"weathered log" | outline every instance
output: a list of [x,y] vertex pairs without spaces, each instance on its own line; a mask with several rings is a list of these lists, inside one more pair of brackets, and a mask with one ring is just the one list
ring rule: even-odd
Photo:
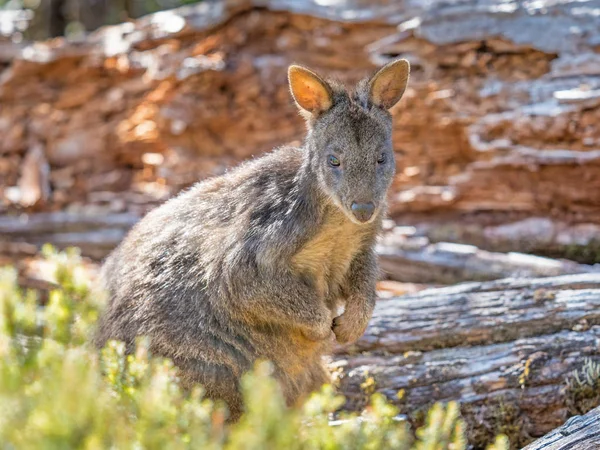
[[489,252],[473,246],[446,242],[432,243],[424,236],[413,236],[416,230],[411,227],[397,227],[384,234],[377,247],[381,268],[387,278],[404,282],[447,284],[453,284],[463,281],[482,281],[517,276],[521,277],[552,276],[600,271],[597,267],[530,255],[514,252],[506,253]]
[[573,416],[563,425],[542,438],[532,443],[522,450],[591,450],[600,448],[600,407],[599,407],[582,416]]
[[600,263],[600,226],[596,223],[570,223],[545,217],[529,217],[525,214],[500,214],[488,212],[479,214],[476,220],[460,214],[451,213],[438,217],[433,217],[429,214],[406,214],[402,216],[400,232],[410,226],[414,237],[423,237],[432,242],[450,242],[474,245],[481,249],[496,252],[510,252],[516,249],[520,252],[537,254],[553,258],[564,258],[585,263]]
[[0,216],[0,233],[4,235],[9,235],[17,237],[26,236],[36,236],[42,234],[71,232],[75,231],[95,229],[108,229],[113,228],[128,229],[138,221],[139,217],[129,214],[95,215],[60,212],[55,213],[25,214],[17,216]]
[[103,258],[122,240],[129,229],[139,220],[138,216],[131,214],[120,214],[96,215],[56,212],[14,216],[6,216],[0,217],[0,252],[8,255],[22,253],[26,255],[31,253],[31,247],[39,247],[47,243],[53,244],[59,248],[74,247],[80,248],[83,254],[98,260]]
[[348,399],[348,407],[357,408],[363,406],[368,393],[375,391],[382,393],[418,422],[420,418],[416,412],[436,401],[458,400],[462,405],[463,415],[468,422],[470,442],[480,449],[499,432],[507,433],[514,445],[524,445],[534,437],[542,436],[565,420],[573,409],[573,393],[568,389],[567,381],[574,371],[582,368],[585,358],[600,360],[600,274],[581,274],[556,277],[532,279],[508,279],[483,283],[470,283],[447,288],[426,290],[410,296],[379,300],[372,320],[364,336],[354,346],[337,350],[336,365],[342,370],[341,389]]
[[429,289],[413,295],[379,300],[373,317],[365,334],[354,346],[357,351],[379,351],[398,353],[414,350],[422,351],[466,344],[474,345],[500,342],[572,328],[585,322],[588,326],[600,323],[600,273],[592,273],[535,279],[508,279],[479,283],[467,283],[445,288]]
[[[379,299],[370,327],[356,345],[337,349],[334,365],[342,372],[341,389],[348,399],[347,408],[361,408],[370,392],[379,391],[400,407],[402,413],[415,422],[422,421],[422,412],[434,401],[459,400],[467,423],[470,442],[480,449],[499,432],[508,434],[514,445],[525,445],[531,438],[540,436],[562,423],[569,415],[577,413],[596,398],[582,399],[567,381],[574,380],[573,371],[582,369],[586,357],[600,362],[600,273],[589,273],[557,277],[530,279],[506,279],[482,283],[469,283],[445,288],[431,289],[407,296]],[[30,263],[20,265],[20,284],[45,293],[54,286],[42,276],[50,272],[33,259]],[[97,220],[87,219],[88,224],[126,224],[125,218]],[[48,230],[49,224],[39,220],[30,225],[35,229]],[[94,274],[97,266],[88,264],[90,273]]]

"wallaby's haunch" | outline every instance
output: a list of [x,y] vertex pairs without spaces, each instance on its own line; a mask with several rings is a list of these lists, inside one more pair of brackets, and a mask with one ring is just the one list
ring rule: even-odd
[[[180,370],[183,386],[203,385],[207,397],[226,401],[234,421],[243,410],[238,381],[257,359],[271,360],[289,405],[329,380],[321,360],[335,342],[346,343],[357,340],[363,334],[374,308],[377,265],[373,247],[385,210],[386,194],[395,171],[391,116],[388,111],[403,96],[409,76],[409,63],[400,59],[384,66],[372,78],[361,81],[352,93],[333,82],[327,82],[304,67],[290,66],[288,75],[292,95],[307,121],[308,133],[303,148],[283,148],[244,164],[222,176],[203,181],[148,214],[109,257],[103,268],[103,278],[110,300],[99,326],[96,343],[101,347],[110,339],[124,340],[130,352],[137,336],[148,336],[152,353],[171,358]],[[338,316],[340,305],[346,309]]]

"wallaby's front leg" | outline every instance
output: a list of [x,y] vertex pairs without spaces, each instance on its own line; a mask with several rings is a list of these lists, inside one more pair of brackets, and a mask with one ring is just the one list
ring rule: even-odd
[[315,289],[289,272],[281,270],[276,274],[271,274],[267,277],[257,277],[254,281],[249,283],[246,281],[237,294],[238,299],[233,306],[240,315],[249,322],[273,323],[288,328],[298,328],[307,339],[317,341],[333,338],[332,325],[334,316],[326,305],[324,299],[319,296]]
[[376,295],[376,290],[377,268],[376,258],[372,250],[368,249],[356,256],[351,265],[347,277],[345,289],[347,293],[347,299],[344,313],[333,320],[333,330],[336,336],[338,342],[343,344],[356,341],[360,338],[365,331],[372,314],[375,305]]

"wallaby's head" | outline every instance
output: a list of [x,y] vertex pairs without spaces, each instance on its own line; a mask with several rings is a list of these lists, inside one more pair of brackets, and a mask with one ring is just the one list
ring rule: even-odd
[[316,174],[320,188],[354,223],[369,223],[376,217],[385,201],[385,197],[395,172],[395,160],[392,144],[392,119],[388,110],[398,102],[405,91],[409,75],[409,63],[405,60],[396,60],[384,66],[369,79],[362,80],[351,93],[337,83],[326,81],[310,70],[294,65],[289,68],[288,76],[291,92],[302,114],[306,118],[309,130],[306,143],[311,171]]

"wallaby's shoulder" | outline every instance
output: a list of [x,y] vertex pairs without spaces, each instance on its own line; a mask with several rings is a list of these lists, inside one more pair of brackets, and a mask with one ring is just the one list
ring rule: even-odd
[[296,147],[284,146],[258,157],[250,159],[228,170],[224,174],[212,177],[197,183],[164,204],[166,205],[170,203],[189,202],[195,198],[200,201],[209,201],[212,194],[225,195],[229,192],[234,193],[238,196],[246,190],[253,191],[259,190],[269,184],[280,182],[285,182],[294,178],[303,162],[304,150]]
[[[255,241],[259,240],[267,242],[273,240],[279,229],[270,225],[276,222],[281,223],[290,211],[290,204],[298,203],[296,188],[296,177],[304,159],[304,149],[292,147],[281,147],[260,157],[251,159],[222,174],[197,183],[148,213],[130,232],[123,246],[129,247],[126,252],[139,253],[136,249],[144,249],[150,246],[152,242],[175,241],[179,242],[193,240],[199,236],[212,245],[214,235],[208,230],[220,230],[227,229],[229,237],[243,246],[243,240]],[[287,225],[287,233],[298,234],[302,228],[302,219],[295,215]]]
[[[262,195],[271,191],[287,187],[292,183],[303,160],[303,149],[292,147],[281,147],[259,157],[248,160],[228,170],[222,175],[214,176],[199,182],[184,190],[161,205],[147,213],[142,222],[157,222],[166,221],[172,223],[181,220],[188,221],[192,219],[198,214],[204,214],[212,208],[226,210],[228,206],[238,205],[245,210],[258,200],[255,195]],[[136,226],[134,230],[140,228]]]
[[251,181],[261,176],[271,176],[273,177],[294,175],[302,164],[305,156],[305,150],[301,148],[290,146],[283,146],[275,149],[258,157],[250,159],[229,170],[223,175],[197,183],[197,187],[204,187],[205,184],[210,185],[212,180],[224,180],[228,181],[230,185]]

